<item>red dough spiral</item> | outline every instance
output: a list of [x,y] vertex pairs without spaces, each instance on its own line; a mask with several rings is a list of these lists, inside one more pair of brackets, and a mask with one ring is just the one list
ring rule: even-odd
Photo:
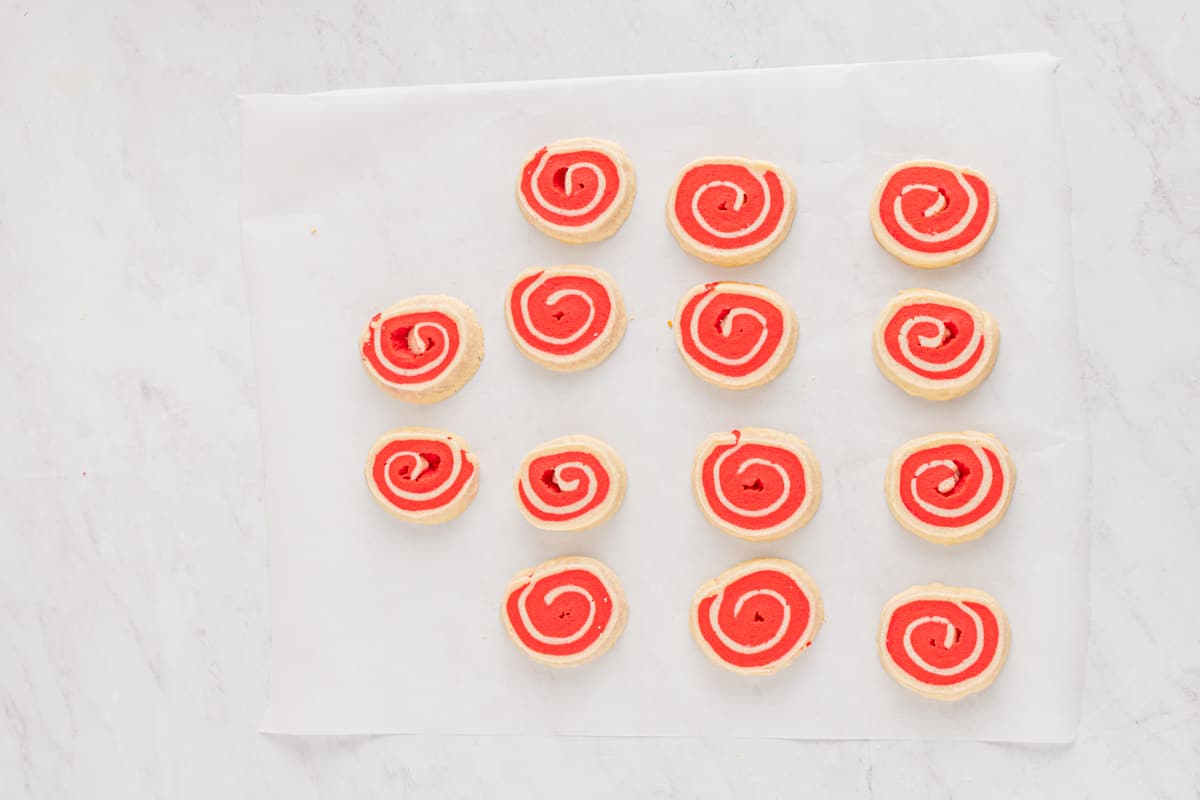
[[933,303],[921,303],[903,307],[885,324],[884,339],[887,353],[895,363],[922,377],[938,380],[950,380],[962,377],[971,372],[979,362],[985,347],[983,331],[969,312],[961,308]]
[[807,522],[818,506],[821,487],[819,469],[809,448],[796,437],[765,429],[749,428],[710,436],[701,447],[695,463],[693,485],[701,510],[714,524],[733,535],[752,540],[769,540],[784,536]]
[[442,311],[423,310],[397,313],[381,312],[372,317],[361,346],[362,357],[372,371],[388,384],[407,387],[415,387],[433,382],[455,365],[461,352],[463,335],[458,321]]
[[623,196],[622,170],[613,155],[595,146],[589,146],[580,139],[546,146],[535,152],[521,171],[520,191],[524,209],[546,222],[561,228],[583,228],[602,221],[602,217],[616,210],[619,198]]
[[741,163],[700,163],[685,169],[679,180],[672,207],[678,227],[692,239],[704,246],[724,250],[732,250],[760,244],[778,231],[788,209],[789,195],[777,172],[768,170],[758,173]]
[[588,277],[565,275],[548,275],[543,271],[518,282],[513,288],[509,311],[524,345],[557,356],[575,355],[595,341],[612,321],[612,297],[602,284]]
[[993,436],[972,432],[957,434],[939,434],[909,442],[894,454],[889,468],[887,487],[890,505],[898,520],[915,533],[934,541],[954,543],[978,537],[998,521],[1004,513],[1011,497],[1015,473],[1006,449]]
[[558,666],[570,666],[581,663],[603,652],[622,631],[624,623],[624,596],[611,572],[599,562],[583,557],[570,557],[547,562],[517,577],[510,586],[503,607],[504,622],[515,642],[534,658]]
[[925,695],[945,700],[956,700],[991,683],[1006,658],[1009,634],[1007,620],[993,599],[985,593],[975,590],[932,585],[912,588],[892,599],[884,610],[881,622],[880,649],[885,667],[901,683]]
[[360,334],[359,347],[361,361],[369,376],[387,391],[405,401],[416,403],[434,403],[455,393],[474,375],[484,357],[483,332],[471,309],[457,298],[443,295],[422,295],[404,299],[372,317]]
[[754,263],[765,257],[786,238],[795,214],[795,190],[789,178],[773,164],[736,157],[701,158],[684,167],[669,193],[666,212],[668,226],[682,249],[707,262],[726,267],[733,267]]
[[[977,521],[996,508],[1004,490],[1002,470],[999,459],[994,452],[961,444],[952,444],[918,452],[908,457],[901,466],[899,483],[901,496],[906,508],[916,517],[929,524],[944,527],[960,527]],[[948,483],[952,488],[946,492],[940,489]]]
[[989,375],[997,359],[1000,335],[995,318],[966,300],[944,293],[926,289],[910,289],[902,292],[886,306],[877,321],[873,338],[873,350],[876,362],[884,376],[910,394],[936,400],[946,400],[961,396],[972,390]]
[[506,316],[513,339],[526,356],[552,369],[567,371],[587,368],[603,360],[619,342],[624,333],[626,321],[622,300],[615,283],[607,273],[590,267],[573,265],[526,270],[511,285],[506,298]]
[[995,224],[996,204],[994,193],[986,180],[973,172],[940,162],[909,162],[896,167],[885,176],[877,190],[872,212],[872,223],[877,238],[884,247],[908,263],[922,267],[938,267],[952,264],[977,252],[987,240]]
[[778,374],[790,360],[796,342],[796,325],[791,310],[780,296],[764,287],[732,282],[716,282],[694,287],[681,301],[675,327],[676,343],[688,366],[702,378],[732,388],[747,388],[767,382]]
[[368,485],[376,499],[394,514],[415,521],[436,521],[456,515],[475,494],[478,483],[476,456],[466,449],[464,443],[452,434],[434,430],[409,428],[397,430],[384,435],[370,451],[366,468]]
[[820,596],[807,574],[796,565],[780,559],[757,559],[740,564],[701,588],[693,603],[692,623],[693,632],[704,651],[715,663],[735,671],[749,673],[770,673],[782,668],[811,643],[821,623],[823,614]]
[[577,435],[559,438],[540,446],[525,457],[518,474],[515,489],[520,508],[530,522],[540,528],[551,530],[580,530],[597,525],[613,513],[622,501],[625,489],[624,468],[614,450],[603,442],[588,436]]

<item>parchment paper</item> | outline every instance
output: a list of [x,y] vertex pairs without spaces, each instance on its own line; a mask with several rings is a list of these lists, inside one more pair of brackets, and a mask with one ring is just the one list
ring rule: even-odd
[[[940,61],[383,90],[244,98],[243,236],[260,402],[270,538],[273,639],[266,731],[319,734],[406,732],[1071,740],[1076,727],[1086,635],[1088,453],[1081,420],[1080,368],[1072,277],[1068,188],[1053,75],[1057,61],[1043,54]],[[1014,640],[1007,666],[991,689],[957,704],[930,702],[899,687],[880,668],[875,642],[879,610],[890,595],[932,580],[981,587],[997,597],[1010,615]],[[745,558],[771,555],[793,559],[811,572],[823,591],[827,619],[814,646],[777,676],[749,680],[709,664],[690,638],[686,616],[697,585]],[[707,434],[739,426],[774,426],[807,439],[821,462],[825,497],[809,526],[776,544],[739,542],[705,523],[689,491],[693,451]],[[982,540],[948,549],[902,531],[886,509],[882,475],[891,450],[913,436],[965,427],[995,432],[1014,454],[1019,480],[1007,519]],[[789,239],[764,263],[728,272],[681,252],[663,223],[666,191],[683,163],[713,153],[774,160],[798,186],[798,212]],[[996,233],[980,256],[953,268],[929,272],[908,268],[884,252],[871,237],[866,210],[878,178],[893,163],[922,156],[970,165],[994,181],[1001,208]],[[909,397],[880,376],[869,352],[873,320],[889,298],[906,287],[929,287],[963,295],[995,314],[1003,331],[1002,350],[992,377],[968,397],[942,404]],[[500,622],[501,593],[516,570],[570,552],[598,556],[620,575],[631,606],[627,630],[612,652],[583,668],[559,672],[534,664],[509,643]],[[738,394],[704,384],[687,372],[666,324],[687,287],[719,278],[762,282],[783,294],[799,316],[800,340],[791,368],[767,387]],[[509,340],[501,307],[505,286],[525,267],[575,262],[608,269],[623,289],[631,320],[624,341],[608,362],[583,374],[554,374],[524,359]],[[485,329],[487,355],[477,376],[456,396],[429,408],[406,405],[373,386],[358,361],[356,336],[372,312],[417,293],[453,293],[473,307]],[[599,244],[570,247],[532,230],[516,209],[512,187],[525,154],[542,143],[571,136],[609,137],[623,145],[637,166],[639,192],[631,217],[615,237]],[[361,477],[365,454],[379,433],[405,424],[447,428],[465,437],[481,458],[481,489],[473,505],[456,521],[433,529],[406,525],[377,507]],[[510,494],[514,471],[529,447],[577,431],[601,437],[622,454],[631,480],[624,506],[610,523],[585,534],[540,533],[524,522]]]

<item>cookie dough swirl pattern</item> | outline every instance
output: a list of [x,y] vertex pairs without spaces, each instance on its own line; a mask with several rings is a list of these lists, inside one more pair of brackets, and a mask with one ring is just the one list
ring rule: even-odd
[[795,213],[795,191],[788,177],[771,164],[732,157],[699,159],[685,167],[669,195],[667,213],[669,227],[683,249],[706,261],[724,266],[733,266],[755,262],[764,257],[786,237]]
[[509,634],[521,649],[536,660],[555,666],[575,666],[595,657],[610,647],[623,630],[626,615],[622,590],[614,575],[600,562],[585,557],[570,557],[549,561],[517,575],[509,587],[503,606],[503,618]]
[[1006,658],[1009,636],[1007,619],[992,597],[977,590],[931,585],[913,588],[892,599],[883,611],[880,632],[880,652],[885,668],[901,684],[924,695],[944,700],[955,700],[986,687],[995,677]]
[[416,403],[436,402],[456,392],[474,375],[483,357],[483,332],[471,309],[456,298],[438,295],[424,295],[406,299],[371,317],[359,339],[360,358],[367,372],[380,386],[401,399]]
[[816,459],[803,441],[787,434],[767,429],[749,428],[710,436],[700,448],[694,464],[693,487],[702,512],[714,525],[739,538],[760,541],[776,539],[788,534],[805,524],[815,512],[820,500],[821,480]]
[[514,341],[526,356],[553,369],[567,371],[586,368],[604,359],[623,335],[626,321],[620,294],[608,273],[588,267],[563,266],[528,270],[520,275],[509,290],[506,305],[506,315]]
[[972,171],[942,162],[905,162],[892,168],[879,184],[871,209],[872,229],[879,243],[890,252],[910,265],[927,268],[944,267],[974,255],[985,244],[995,225],[997,204],[994,193],[986,179]]
[[991,315],[965,300],[933,290],[914,289],[903,292],[887,306],[878,321],[874,338],[874,355],[883,374],[910,394],[942,400],[960,396],[970,391],[987,377],[996,361],[999,341],[999,329]]
[[388,383],[405,388],[431,383],[453,366],[461,351],[462,337],[458,321],[442,311],[430,310],[398,313],[382,312],[373,317],[368,326],[368,336],[362,344],[362,355],[372,372]]
[[593,241],[612,235],[628,215],[635,190],[632,164],[616,144],[602,140],[585,138],[564,140],[552,143],[535,151],[524,164],[517,186],[518,205],[529,221],[548,235],[573,243]]
[[956,434],[938,434],[909,442],[894,453],[889,467],[886,488],[893,513],[902,525],[926,539],[941,543],[950,544],[977,538],[998,522],[1005,512],[1012,495],[1015,473],[1008,452],[998,440],[987,434],[968,431]]
[[674,329],[678,348],[689,368],[704,380],[732,389],[745,389],[765,383],[777,376],[788,364],[794,351],[797,337],[797,325],[793,314],[782,297],[764,287],[737,282],[715,282],[694,287],[681,300]]
[[811,644],[823,620],[822,604],[819,592],[807,573],[795,564],[781,559],[755,559],[738,565],[701,587],[693,601],[691,622],[694,636],[703,651],[714,663],[736,672],[748,674],[769,674],[786,666],[805,648]]
[[524,459],[516,480],[515,492],[522,512],[533,525],[548,530],[582,530],[598,524],[613,514],[622,501],[625,489],[625,475],[623,466],[614,450],[605,443],[587,436],[570,436],[554,440],[537,448]]
[[476,494],[478,485],[478,463],[476,457],[457,436],[444,431],[418,428],[407,428],[389,432],[379,439],[369,453],[365,471],[368,486],[376,500],[393,514],[414,522],[429,523],[440,522],[458,515]]

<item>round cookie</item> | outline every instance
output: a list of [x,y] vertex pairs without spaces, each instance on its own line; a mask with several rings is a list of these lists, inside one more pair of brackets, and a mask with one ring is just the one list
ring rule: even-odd
[[622,588],[615,574],[604,564],[594,559],[580,556],[569,556],[548,561],[518,573],[508,585],[502,607],[502,618],[507,633],[516,646],[533,660],[554,667],[574,667],[594,659],[611,648],[623,631],[627,617],[627,606]]
[[718,266],[743,266],[763,259],[786,239],[796,213],[796,188],[783,170],[765,161],[753,161],[735,156],[719,156],[696,160],[683,168],[667,196],[667,227],[685,251]]
[[583,265],[567,265],[528,269],[521,273],[508,290],[505,301],[505,314],[512,339],[524,356],[543,366],[558,371],[578,371],[598,365],[614,351],[624,335],[627,319],[622,297],[616,283],[607,272]]
[[909,394],[935,400],[946,400],[964,395],[984,381],[992,370],[998,354],[1000,337],[998,325],[992,315],[963,299],[930,289],[907,289],[891,300],[877,319],[873,339],[873,351],[876,363],[883,375]]
[[365,468],[367,485],[375,499],[389,512],[407,521],[425,524],[435,524],[455,518],[472,502],[478,490],[478,460],[462,439],[447,431],[418,427],[408,427],[391,431],[380,437],[369,452]]
[[709,382],[729,389],[742,390],[765,384],[779,375],[789,364],[796,348],[798,327],[794,314],[781,296],[762,286],[736,282],[713,282],[692,287],[681,299],[673,328],[677,346],[686,364],[696,375]]
[[636,176],[632,162],[616,143],[596,138],[573,138],[554,142],[540,148],[529,155],[518,178],[516,189],[517,204],[525,217],[535,228],[560,241],[575,244],[600,241],[614,234],[630,214],[636,192]]
[[786,238],[795,215],[795,188],[788,176],[772,163],[735,157],[709,157],[695,160],[683,168],[669,192],[666,210],[667,225],[683,250],[707,262],[724,267],[733,267],[754,263],[764,258]]
[[949,266],[972,256],[982,249],[994,229],[997,213],[996,196],[989,182],[978,173],[940,161],[909,161],[894,166],[884,175],[877,188],[870,207],[870,221],[875,238],[885,250],[911,266],[922,268],[939,268]]
[[360,353],[365,370],[381,387],[403,400],[414,403],[434,403],[454,394],[475,374],[484,356],[483,331],[471,309],[456,298],[442,295],[422,295],[403,300],[371,318],[360,337]]
[[818,461],[804,441],[787,433],[763,428],[744,428],[729,432],[712,434],[702,443],[695,457],[692,476],[693,489],[698,505],[709,522],[730,535],[752,541],[767,541],[782,538],[803,526],[813,517],[820,503],[822,482]]
[[911,587],[892,598],[883,608],[878,636],[878,648],[883,667],[900,685],[923,696],[943,701],[955,701],[986,688],[994,681],[1004,665],[1010,645],[1011,633],[1007,616],[993,597],[978,589],[931,584]]
[[1016,476],[1015,467],[1007,450],[1001,442],[990,434],[972,431],[938,433],[909,441],[895,451],[887,468],[885,491],[892,514],[906,529],[931,542],[949,545],[973,540],[982,536],[1002,519],[1011,500]]
[[623,500],[626,487],[626,471],[615,450],[602,441],[586,435],[573,435],[552,440],[532,450],[523,460],[514,483],[514,491],[519,508],[531,524],[544,530],[565,531],[580,531],[599,525],[614,514]]
[[814,639],[823,621],[823,609],[820,592],[807,572],[792,562],[776,558],[760,558],[741,563],[700,587],[694,598],[690,616],[692,634],[700,648],[713,663],[740,674],[763,675],[774,673],[790,664]]

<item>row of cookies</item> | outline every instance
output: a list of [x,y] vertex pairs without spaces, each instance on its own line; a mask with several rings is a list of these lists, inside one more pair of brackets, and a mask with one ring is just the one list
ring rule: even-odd
[[[878,317],[873,337],[874,358],[883,375],[911,394],[941,400],[962,396],[981,383],[992,370],[998,354],[999,330],[994,317],[966,300],[932,290],[914,289],[899,293]],[[684,294],[671,325],[678,350],[690,370],[703,379],[732,390],[748,389],[771,381],[789,365],[798,339],[798,320],[782,296],[762,286],[723,281],[697,285]],[[510,286],[505,299],[505,313],[512,340],[526,357],[557,372],[593,368],[616,349],[625,331],[627,318],[619,288],[607,272],[580,264],[524,270]],[[382,387],[403,400],[418,403],[437,402],[455,393],[476,373],[484,354],[483,330],[470,307],[453,297],[427,294],[406,299],[371,317],[360,337],[359,352],[367,373]]]
[[[773,163],[739,157],[703,157],[684,166],[669,190],[666,205],[667,226],[685,251],[707,262],[726,267],[746,265],[763,259],[787,237],[796,211],[796,188],[789,176]],[[996,222],[997,201],[987,180],[972,170],[937,161],[912,161],[892,166],[880,180],[870,206],[871,229],[883,248],[908,264],[924,268],[945,267],[969,257],[983,248]],[[638,185],[632,160],[616,142],[593,138],[578,138],[553,142],[530,153],[520,171],[516,188],[517,206],[534,227],[555,239],[575,244],[599,241],[615,234],[631,212]]]
[[[876,638],[882,667],[902,686],[932,699],[955,701],[985,688],[995,680],[1006,659],[1010,638],[1008,618],[994,598],[981,590],[932,584],[912,587],[894,596],[884,605]],[[745,675],[770,675],[789,665],[814,642],[825,618],[821,593],[810,575],[795,563],[779,558],[758,558],[738,564],[702,585],[693,597],[689,618],[692,635],[702,652],[717,666]],[[629,608],[617,575],[602,562],[583,556],[560,557],[519,572],[508,585],[502,604],[502,621],[515,646],[535,661],[554,667],[574,667],[597,658],[613,646],[625,628]]]
[[[818,460],[805,442],[791,434],[764,428],[747,428],[709,435],[697,450],[692,469],[693,494],[707,521],[732,536],[752,541],[773,541],[805,526],[820,506],[822,483]],[[1006,448],[990,434],[966,431],[936,434],[909,441],[894,452],[886,472],[886,496],[893,515],[906,529],[934,543],[955,544],[979,538],[1001,520],[1012,496],[1016,471]],[[430,524],[455,518],[470,504],[478,490],[479,461],[460,437],[448,432],[425,428],[403,428],[384,434],[369,451],[364,473],[370,492],[386,510],[407,521]],[[544,443],[525,455],[513,484],[518,507],[532,525],[546,530],[577,531],[597,526],[615,513],[624,499],[627,481],[625,467],[615,450],[605,442],[586,435],[570,435]]]

